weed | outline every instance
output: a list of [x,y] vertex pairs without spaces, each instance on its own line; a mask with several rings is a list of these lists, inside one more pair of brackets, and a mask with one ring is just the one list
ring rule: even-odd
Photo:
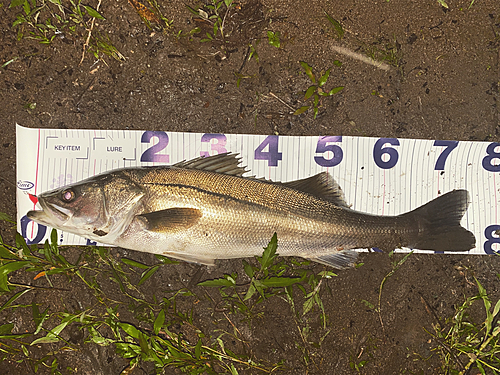
[[336,33],[336,35],[339,40],[342,39],[342,38],[344,34],[344,30],[341,24],[327,13],[328,12],[324,11],[326,17],[333,27]]
[[12,26],[17,29],[17,37],[19,41],[24,38],[33,39],[43,44],[51,44],[56,37],[64,39],[69,35],[76,35],[87,33],[87,37],[83,43],[82,61],[87,50],[91,52],[96,59],[100,59],[100,55],[104,54],[119,60],[123,60],[124,56],[114,47],[108,37],[104,37],[98,32],[94,30],[96,20],[106,20],[99,12],[100,0],[96,8],[87,5],[83,5],[80,0],[11,0],[9,8],[14,8],[21,7],[22,11],[18,15]]
[[[442,361],[442,370],[447,373],[461,375],[469,373],[470,369],[475,368],[482,374],[491,373],[500,374],[500,326],[499,322],[500,300],[496,302],[495,306],[491,309],[492,305],[489,296],[484,288],[476,278],[479,293],[475,296],[467,298],[461,305],[457,307],[454,315],[445,320],[443,327],[439,322],[433,324],[434,334],[430,333],[438,342],[433,351],[437,352]],[[469,311],[475,301],[482,301],[485,309],[485,320],[479,324],[473,321]]]
[[[171,266],[178,263],[160,255],[156,255],[157,263],[150,265],[124,258],[119,261],[103,248],[85,247],[75,262],[70,262],[57,244],[57,232],[53,230],[49,240],[40,249],[36,245],[28,246],[22,237],[17,233],[15,246],[8,245],[0,238],[0,295],[7,296],[7,300],[0,308],[0,313],[9,310],[28,310],[32,317],[32,323],[29,327],[17,327],[18,333],[14,332],[14,323],[0,324],[0,358],[25,363],[36,373],[43,366],[55,374],[61,374],[58,356],[69,351],[79,351],[80,347],[65,339],[68,327],[85,332],[85,345],[114,346],[118,355],[128,360],[129,364],[124,373],[129,372],[143,362],[152,362],[158,374],[168,367],[173,367],[192,374],[238,373],[239,368],[261,373],[271,373],[282,364],[262,364],[246,355],[239,355],[228,349],[224,339],[225,333],[214,336],[205,333],[194,324],[193,309],[184,311],[179,308],[179,300],[194,299],[190,306],[199,299],[189,290],[184,288],[163,293],[148,300],[141,291],[147,281],[163,266]],[[80,310],[52,304],[42,308],[40,303],[21,304],[15,303],[32,290],[47,291],[68,291],[67,289],[54,287],[54,282],[62,277],[72,282],[81,282],[93,296],[93,300],[80,305]],[[33,280],[44,278],[49,286],[43,287],[14,282],[12,276],[24,278],[30,274],[34,275]],[[101,280],[107,279],[114,281],[121,291],[112,300],[100,284]],[[134,315],[136,322],[125,321],[119,316],[125,307]],[[267,255],[263,255],[260,269],[265,274],[271,261]],[[283,283],[269,275],[266,282],[273,288]],[[31,348],[35,345],[42,350],[42,355],[35,355]],[[253,282],[257,290],[265,293],[256,278]],[[7,215],[0,213],[0,219],[13,222]]]
[[141,1],[135,0],[129,0],[129,2],[134,8],[143,21],[150,30],[154,29],[160,31],[165,31],[171,29],[173,22],[164,16],[161,11],[156,0],[147,0],[149,7],[145,6]]
[[[292,260],[292,267],[283,261],[277,261],[276,251],[278,246],[276,233],[264,250],[262,257],[256,257],[259,265],[255,266],[243,260],[244,270],[248,282],[238,284],[239,275],[235,273],[216,279],[204,281],[198,285],[209,287],[218,287],[221,298],[228,310],[234,314],[240,313],[244,315],[249,323],[256,318],[264,318],[264,312],[256,310],[258,305],[271,298],[278,297],[285,301],[289,304],[294,320],[302,341],[295,344],[303,353],[304,361],[307,367],[312,361],[310,351],[314,348],[319,348],[330,331],[327,327],[327,318],[320,294],[321,287],[325,279],[337,276],[333,272],[326,270],[316,273],[303,267],[309,265],[309,261],[296,262]],[[322,333],[316,342],[312,337],[311,318],[309,314],[314,308],[318,309],[322,325]],[[293,286],[299,289],[302,300],[302,306],[299,310],[296,305],[296,299],[293,292]]]
[[[329,91],[324,91],[322,87],[325,85],[329,77],[331,70],[331,68],[326,71],[318,80],[310,67],[306,62],[301,61],[300,64],[304,69],[306,74],[313,84],[308,88],[304,94],[304,101],[306,101],[313,97],[312,107],[314,114],[314,119],[316,119],[319,109],[321,105],[320,100],[320,96],[331,96],[343,90],[344,86],[339,86],[334,88]],[[293,115],[298,115],[304,113],[311,108],[310,104],[305,106],[302,106],[293,113]],[[337,66],[341,66],[341,63],[336,59],[333,63]]]
[[279,31],[275,32],[269,31],[267,31],[268,40],[269,44],[277,48],[280,48],[281,44],[280,41],[280,37],[281,35]]
[[[212,29],[206,32],[206,38],[202,38],[201,42],[215,41],[219,36],[225,45],[227,36],[224,31],[225,21],[228,16],[230,10],[234,7],[233,0],[212,0],[212,3],[208,5],[204,5],[195,9],[186,5],[189,11],[202,20],[212,25]],[[222,5],[225,4],[225,11],[223,10]]]
[[400,45],[394,36],[394,41],[392,42],[386,41],[381,39],[376,42],[369,45],[364,45],[364,49],[367,56],[368,56],[373,60],[386,63],[386,64],[391,65],[399,69],[403,68],[402,67],[402,54]]

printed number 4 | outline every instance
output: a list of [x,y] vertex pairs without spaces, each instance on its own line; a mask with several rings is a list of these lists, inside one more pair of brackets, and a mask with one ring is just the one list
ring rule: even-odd
[[[254,158],[257,160],[268,160],[268,166],[276,167],[278,165],[278,161],[282,160],[282,153],[278,151],[278,147],[279,137],[274,135],[266,137],[266,139],[256,148]],[[263,151],[267,147],[269,151]]]

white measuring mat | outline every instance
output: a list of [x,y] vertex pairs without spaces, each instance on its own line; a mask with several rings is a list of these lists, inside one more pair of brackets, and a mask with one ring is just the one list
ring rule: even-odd
[[[50,235],[50,228],[34,223],[25,216],[29,210],[38,209],[36,195],[117,168],[172,164],[197,157],[227,152],[239,153],[250,175],[284,182],[305,178],[327,170],[343,189],[348,204],[355,210],[378,215],[397,215],[416,208],[447,192],[457,189],[469,190],[471,202],[461,224],[476,235],[476,247],[466,253],[482,254],[500,252],[499,224],[500,176],[496,182],[500,169],[500,143],[337,136],[277,136],[234,134],[209,134],[154,131],[110,130],[30,129],[17,125],[17,191],[18,227],[28,243],[43,243]],[[64,245],[95,244],[71,233],[59,232],[59,244]]]

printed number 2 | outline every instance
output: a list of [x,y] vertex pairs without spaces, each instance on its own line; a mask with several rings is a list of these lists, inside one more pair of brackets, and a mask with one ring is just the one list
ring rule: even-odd
[[442,151],[437,160],[435,166],[435,170],[444,170],[445,163],[447,158],[453,149],[455,149],[458,145],[458,141],[449,141],[437,140],[434,142],[434,146],[445,146],[446,148]]
[[492,164],[493,159],[500,159],[500,154],[499,152],[495,152],[495,148],[500,147],[500,143],[491,143],[487,148],[486,150],[487,156],[484,157],[482,161],[482,165],[484,169],[490,172],[500,172],[500,164],[496,165]]
[[[276,167],[278,165],[278,161],[282,160],[282,153],[278,151],[278,143],[279,139],[278,136],[270,135],[259,145],[255,151],[254,159],[259,160],[268,160],[268,166],[272,166]],[[268,147],[268,151],[262,151],[267,147]]]
[[169,155],[163,154],[157,154],[161,151],[168,145],[169,141],[168,135],[164,132],[160,131],[147,131],[143,133],[141,139],[141,143],[150,143],[151,139],[154,137],[158,138],[158,143],[149,148],[145,150],[141,157],[140,162],[156,162],[169,163]]
[[[207,133],[202,135],[201,142],[209,142],[213,139],[217,140],[217,143],[212,143],[211,146],[211,150],[216,151],[218,155],[219,154],[226,153],[227,151],[225,147],[227,140],[226,136],[223,134],[211,134]],[[207,151],[200,151],[200,156],[208,157],[211,154]]]
[[[392,145],[399,146],[400,144],[398,139],[392,138],[381,138],[375,143],[373,151],[373,157],[375,162],[377,166],[383,169],[389,169],[394,167],[397,163],[399,156],[397,150],[391,147],[384,147],[384,145],[388,143]],[[385,154],[389,154],[389,160],[385,161],[381,158]]]
[[342,161],[343,157],[343,152],[339,145],[327,144],[333,142],[342,142],[342,136],[324,136],[320,137],[317,144],[316,153],[324,153],[328,151],[333,153],[332,159],[327,159],[323,156],[315,156],[314,159],[317,164],[323,167],[332,167],[338,165]]
[[496,237],[492,236],[496,233],[496,231],[500,230],[500,225],[491,225],[486,228],[484,233],[487,240],[484,244],[484,250],[486,254],[493,254],[497,253],[498,255],[499,251],[497,250],[493,250],[492,245],[496,244],[500,245],[500,238],[497,234]]

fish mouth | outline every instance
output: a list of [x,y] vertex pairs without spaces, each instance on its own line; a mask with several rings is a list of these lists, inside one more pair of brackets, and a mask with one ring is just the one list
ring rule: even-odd
[[42,210],[32,210],[27,213],[27,217],[31,220],[44,225],[53,226],[59,224],[59,225],[63,224],[69,220],[72,215],[70,210],[55,204],[51,204],[46,202],[45,200],[39,199],[39,202],[42,207]]

